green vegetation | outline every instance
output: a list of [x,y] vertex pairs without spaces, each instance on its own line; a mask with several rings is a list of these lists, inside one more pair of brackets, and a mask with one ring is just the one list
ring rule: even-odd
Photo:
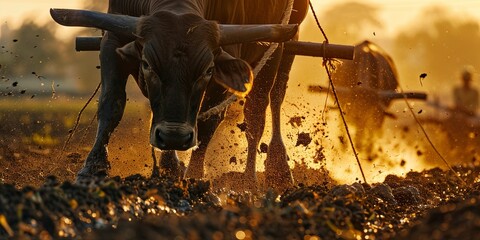
[[[55,145],[62,144],[75,124],[78,114],[85,104],[86,100],[71,100],[67,101],[63,100],[35,99],[24,100],[20,101],[11,99],[0,101],[0,122],[2,122],[0,129],[0,134],[4,136],[15,136],[18,142],[25,144],[31,144],[50,147]],[[79,122],[77,133],[93,135],[96,128],[95,113],[96,115],[96,104],[92,102],[83,112]],[[141,116],[146,120],[149,114],[148,105],[143,102],[129,101],[125,111],[124,118],[138,120]],[[1,142],[9,142],[12,140],[0,138]]]

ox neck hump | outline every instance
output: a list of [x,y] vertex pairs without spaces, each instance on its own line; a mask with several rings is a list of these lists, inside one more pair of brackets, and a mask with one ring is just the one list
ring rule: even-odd
[[163,11],[167,11],[176,14],[180,15],[187,14],[193,14],[204,17],[205,4],[205,0],[151,0],[151,12]]

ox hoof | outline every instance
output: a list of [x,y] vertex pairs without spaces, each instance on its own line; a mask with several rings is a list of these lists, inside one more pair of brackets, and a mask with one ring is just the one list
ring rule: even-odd
[[269,146],[267,158],[265,162],[265,183],[266,187],[278,191],[283,191],[288,188],[293,186],[293,179],[288,162],[289,159],[284,146],[283,143],[276,142],[276,144],[272,142]]
[[186,170],[185,175],[186,178],[201,179],[202,179],[206,176],[204,176],[203,166],[189,166],[184,170]]
[[160,176],[160,168],[157,166],[153,166],[152,172],[151,174],[151,178],[159,178]]
[[293,178],[289,166],[287,162],[288,156],[287,158],[285,154],[285,158],[280,161],[272,161],[271,162],[272,158],[268,159],[265,163],[265,184],[267,188],[275,190],[281,192],[294,185]]
[[294,184],[292,176],[290,171],[286,171],[276,171],[278,172],[270,171],[266,171],[265,180],[266,187],[281,192],[293,186]]
[[[186,168],[183,163],[179,162],[176,167],[170,168],[159,168],[155,169],[155,167],[152,172],[152,177],[163,175],[172,178],[183,178],[185,174],[186,170]],[[158,170],[158,174],[157,172]]]
[[108,173],[107,169],[102,169],[92,170],[92,168],[84,167],[77,174],[75,181],[75,183],[79,184],[83,184],[88,183],[94,181],[98,181],[106,179],[108,177]]

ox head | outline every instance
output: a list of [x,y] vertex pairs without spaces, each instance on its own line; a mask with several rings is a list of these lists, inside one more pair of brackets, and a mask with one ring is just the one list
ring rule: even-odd
[[196,145],[197,141],[196,130],[197,116],[208,84],[213,80],[235,94],[245,96],[251,88],[253,79],[251,68],[245,61],[233,57],[224,51],[221,46],[238,43],[274,39],[278,41],[285,41],[296,35],[297,25],[259,25],[250,27],[221,25],[192,14],[179,15],[168,12],[158,12],[151,15],[139,18],[78,10],[55,10],[51,9],[52,18],[61,24],[71,26],[82,26],[95,27],[133,37],[135,40],[118,49],[117,53],[127,61],[137,64],[139,69],[137,81],[144,95],[149,99],[153,114],[150,139],[151,145],[164,150],[186,150]]
[[145,96],[149,98],[153,114],[150,141],[153,146],[163,149],[185,150],[196,145],[196,122],[201,103],[208,84],[212,80],[222,85],[230,91],[243,96],[250,90],[253,78],[251,68],[245,61],[232,57],[221,49],[219,44],[220,36],[218,25],[192,14],[179,16],[168,12],[160,12],[150,16],[142,17],[137,25],[137,39],[116,51],[124,58],[139,63],[139,72],[137,81]]

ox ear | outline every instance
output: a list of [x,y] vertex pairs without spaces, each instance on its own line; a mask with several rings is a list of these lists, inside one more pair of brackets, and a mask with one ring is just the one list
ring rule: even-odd
[[235,58],[230,55],[222,49],[215,59],[215,71],[214,78],[216,82],[223,86],[229,91],[240,97],[244,97],[248,94],[252,87],[253,81],[253,73],[248,63],[240,59]]
[[117,48],[116,52],[122,57],[122,59],[129,61],[134,61],[136,62],[141,60],[141,48],[140,44],[135,41],[133,41],[129,43],[120,48]]

